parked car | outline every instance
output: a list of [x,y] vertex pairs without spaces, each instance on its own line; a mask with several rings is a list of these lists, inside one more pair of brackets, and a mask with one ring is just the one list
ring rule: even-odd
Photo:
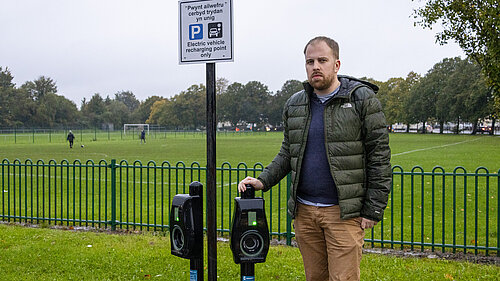
[[484,133],[489,134],[491,132],[492,128],[488,126],[480,126],[478,127],[476,132],[479,133],[483,134]]

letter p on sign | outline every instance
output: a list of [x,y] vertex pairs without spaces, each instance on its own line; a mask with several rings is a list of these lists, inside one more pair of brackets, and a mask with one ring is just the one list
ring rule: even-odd
[[192,40],[196,40],[203,39],[203,25],[201,24],[193,24],[189,25],[189,39]]

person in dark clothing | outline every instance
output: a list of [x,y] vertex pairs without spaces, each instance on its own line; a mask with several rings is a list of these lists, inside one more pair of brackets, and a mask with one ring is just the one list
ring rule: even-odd
[[145,132],[143,128],[140,135],[141,145],[144,140],[144,143],[146,143],[145,136]]
[[246,184],[250,184],[257,190],[267,191],[291,172],[292,185],[288,202],[288,212],[294,220],[295,236],[302,256],[307,281],[360,280],[360,266],[365,229],[370,229],[383,219],[383,212],[387,205],[391,184],[391,173],[389,139],[382,107],[375,95],[378,89],[376,85],[347,76],[337,75],[340,65],[338,43],[331,39],[323,36],[309,40],[304,50],[306,70],[308,81],[304,83],[304,90],[293,95],[286,103],[283,111],[284,137],[280,151],[273,160],[257,178],[247,177],[238,184],[239,193],[246,190]]
[[69,140],[70,148],[72,148],[75,137],[71,130],[70,130],[68,134],[67,138],[68,142]]

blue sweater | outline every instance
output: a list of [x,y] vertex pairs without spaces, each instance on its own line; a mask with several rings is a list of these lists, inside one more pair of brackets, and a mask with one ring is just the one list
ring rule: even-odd
[[312,203],[329,204],[338,205],[338,198],[336,186],[330,171],[326,152],[325,141],[323,113],[325,108],[325,103],[322,103],[314,93],[310,98],[311,123],[309,128],[308,135],[304,156],[302,163],[300,177],[297,192],[297,196]]

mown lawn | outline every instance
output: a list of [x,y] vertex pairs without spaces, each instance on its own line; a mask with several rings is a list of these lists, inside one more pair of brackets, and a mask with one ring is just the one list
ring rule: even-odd
[[[0,275],[2,280],[189,280],[189,261],[171,255],[168,233],[145,233],[123,234],[41,228],[34,228],[12,225],[0,224]],[[421,281],[448,280],[500,280],[500,269],[498,265],[485,265],[466,262],[424,258],[406,258],[372,254],[365,254],[361,264],[362,280],[417,280]],[[296,247],[272,246],[267,257],[266,263],[256,265],[255,272],[256,280],[305,280],[300,253]],[[217,270],[218,280],[239,280],[240,268],[233,261],[228,242],[217,242]],[[207,272],[205,268],[205,279],[207,279]]]

